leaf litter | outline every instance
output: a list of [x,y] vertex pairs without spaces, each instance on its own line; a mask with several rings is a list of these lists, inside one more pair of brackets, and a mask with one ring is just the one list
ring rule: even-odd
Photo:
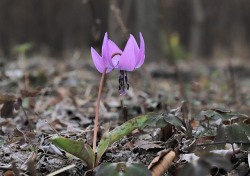
[[[134,130],[109,146],[101,159],[99,163],[112,162],[134,162],[149,166],[150,162],[159,156],[156,153],[171,149],[175,154],[174,158],[167,161],[167,169],[161,173],[169,174],[184,173],[187,169],[195,172],[191,160],[186,161],[178,159],[184,154],[195,154],[198,158],[199,168],[203,173],[240,175],[249,173],[248,154],[249,137],[250,91],[247,80],[241,70],[241,79],[237,80],[240,86],[236,103],[232,98],[230,86],[226,82],[227,76],[224,72],[227,68],[221,68],[212,64],[200,72],[192,69],[194,63],[187,62],[184,71],[187,78],[184,82],[188,97],[188,107],[183,108],[182,99],[179,95],[178,88],[171,66],[166,64],[157,65],[153,63],[146,65],[144,70],[151,76],[150,80],[143,79],[143,71],[136,71],[133,75],[129,75],[131,87],[128,91],[126,97],[119,97],[119,92],[116,77],[112,72],[106,80],[100,110],[100,130],[98,136],[98,142],[107,129],[112,130],[123,123],[132,118],[150,112],[162,113],[164,117],[144,128]],[[58,135],[74,140],[84,140],[87,145],[92,145],[93,124],[99,77],[91,62],[71,60],[60,61],[56,60],[36,59],[31,63],[27,62],[26,68],[21,69],[18,63],[12,62],[5,64],[4,73],[0,75],[1,83],[0,101],[1,107],[0,130],[0,175],[11,171],[25,175],[46,175],[65,167],[75,165],[66,171],[60,174],[69,175],[83,175],[87,169],[85,163],[72,155],[61,150],[51,143],[50,139]],[[216,152],[210,158],[206,157],[209,152]],[[156,124],[158,128],[151,128]],[[227,160],[222,153],[226,153]],[[235,164],[233,170],[231,164]]]

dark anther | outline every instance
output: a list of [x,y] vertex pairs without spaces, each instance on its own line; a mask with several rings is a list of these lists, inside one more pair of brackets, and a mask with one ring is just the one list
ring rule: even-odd
[[119,90],[121,90],[121,94],[125,95],[126,94],[125,90],[126,88],[129,89],[129,87],[127,73],[126,71],[120,70],[119,83]]
[[126,85],[128,81],[127,77],[127,74],[125,74],[125,79]]
[[125,82],[127,86],[127,91],[129,88],[128,80],[127,73],[128,72],[125,72]]

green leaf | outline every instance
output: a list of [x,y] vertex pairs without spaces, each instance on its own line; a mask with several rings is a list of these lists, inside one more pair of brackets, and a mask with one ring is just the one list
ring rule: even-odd
[[24,43],[19,45],[18,45],[14,47],[12,51],[15,53],[23,54],[27,52],[28,50],[32,49],[33,45],[32,43]]
[[4,144],[4,140],[1,136],[0,139],[0,147]]
[[209,175],[210,169],[208,164],[207,163],[197,162],[197,164],[196,165],[192,163],[186,163],[181,169],[178,174],[178,176],[188,176],[186,175],[198,176]]
[[95,165],[98,165],[98,163],[100,159],[111,143],[111,134],[108,132],[106,132],[102,137],[102,138],[98,146],[98,150],[96,158],[96,162]]
[[144,166],[140,164],[126,163],[122,163],[104,163],[99,166],[95,169],[95,173],[94,176],[136,176],[134,175],[143,176],[150,176],[152,175],[150,171]]
[[183,166],[178,175],[181,176],[191,175],[194,176],[209,175],[211,168],[215,167],[218,168],[225,169],[223,170],[230,171],[233,167],[233,166],[230,162],[230,161],[217,154],[207,153],[205,154],[195,162],[188,163]]
[[233,117],[239,117],[237,118],[242,117],[247,118],[248,116],[244,114],[237,112],[228,111],[219,109],[211,109],[209,110],[201,111],[195,118],[195,119],[200,120],[204,120],[205,117],[209,119],[214,119],[214,120],[218,119],[227,120],[231,119]]
[[[164,115],[164,120],[172,125],[176,127],[180,127],[184,125],[183,124],[181,120],[177,117],[172,114],[166,114],[168,115]],[[165,126],[167,125],[164,125],[164,122],[163,125]]]
[[240,129],[244,131],[247,136],[250,137],[250,126],[242,122],[238,123]]
[[209,165],[210,163],[210,166],[214,167],[221,168],[229,172],[233,167],[233,166],[230,161],[221,156],[217,154],[210,153],[206,153],[208,154],[203,155],[201,159],[208,163]]
[[218,113],[213,110],[204,110],[206,111],[202,111],[197,115],[196,115],[194,119],[199,120],[204,120],[205,118],[212,119],[218,119],[223,117]]
[[55,137],[51,139],[51,142],[55,145],[67,152],[85,161],[89,169],[93,169],[94,165],[95,157],[95,155],[91,147],[87,144],[82,141],[77,141],[69,139],[62,137]]
[[[214,142],[218,142],[233,143],[241,144],[243,149],[249,149],[250,144],[250,140],[248,138],[250,135],[250,127],[242,122],[238,123],[235,123],[231,125],[222,125],[218,128],[217,133],[217,134],[215,137]],[[216,145],[220,148],[224,148],[224,144],[219,144],[221,145]]]
[[236,118],[242,117],[246,117],[244,118],[249,117],[247,115],[237,112],[228,111],[220,109],[213,109],[214,111],[221,115],[223,120],[228,120],[232,118],[233,117],[238,117]]
[[[120,139],[131,132],[136,129],[143,129],[147,127],[152,127],[159,128],[165,126],[167,123],[164,121],[163,116],[162,114],[152,112],[150,113],[145,114],[147,115],[142,115],[134,118],[124,123],[120,126],[117,127],[111,131],[104,134],[100,142],[99,143],[97,151],[97,156],[96,163],[100,162],[99,161],[99,160],[109,146],[116,141]],[[156,123],[160,120],[163,120],[163,123]]]

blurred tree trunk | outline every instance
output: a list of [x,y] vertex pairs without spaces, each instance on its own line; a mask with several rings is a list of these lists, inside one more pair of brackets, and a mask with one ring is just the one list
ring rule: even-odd
[[7,1],[0,1],[0,52],[4,54],[3,55],[8,57],[10,53],[10,33],[8,32],[10,29],[8,23],[7,25],[7,21],[10,21],[10,18],[8,14],[8,8],[11,4],[11,2]]
[[201,0],[193,0],[191,1],[193,12],[193,18],[191,27],[190,46],[190,51],[194,57],[198,57],[201,56],[202,52],[202,35],[204,31],[203,29],[203,25],[205,20],[205,17],[202,2]]
[[248,25],[244,20],[244,13],[242,10],[244,6],[244,1],[226,0],[224,0],[219,2],[216,16],[214,17],[217,17],[216,22],[214,18],[209,19],[212,21],[212,19],[214,24],[213,41],[213,53],[214,57],[240,57],[247,58],[249,55],[246,38],[247,38],[247,31],[246,26]]
[[[159,0],[111,0],[107,1],[93,0],[87,1],[92,3],[92,8],[81,0],[70,1],[68,0],[27,0],[23,1],[17,0],[0,0],[0,56],[16,56],[11,51],[15,45],[28,42],[35,45],[31,52],[46,52],[57,55],[65,52],[70,54],[71,51],[88,46],[100,47],[102,43],[102,39],[104,32],[108,29],[110,37],[118,43],[122,48],[126,41],[129,33],[134,34],[138,41],[139,36],[138,33],[142,32],[146,45],[146,54],[147,60],[157,59],[161,57],[163,49],[167,47],[163,45],[163,38],[161,32],[167,28],[167,34],[177,33],[180,37],[180,43],[183,48],[197,56],[211,57],[213,53],[222,56],[237,56],[249,58],[250,30],[250,15],[249,10],[250,4],[250,0],[222,0],[218,1],[204,0],[194,0],[190,1],[182,0],[163,0],[164,7],[160,15],[159,8],[161,8]],[[164,17],[165,29],[159,19],[163,13]]]
[[246,35],[245,25],[243,21],[242,2],[238,1],[232,1],[231,4],[231,8],[230,8],[232,12],[231,12],[232,14],[235,22],[232,26],[231,37],[231,41],[233,41],[231,45],[232,45],[232,55],[235,57],[240,57],[247,58],[249,54],[249,47],[247,46]]
[[156,0],[138,0],[134,1],[128,0],[121,3],[116,0],[111,0],[109,16],[109,33],[111,37],[115,39],[116,43],[124,45],[130,33],[134,35],[139,40],[139,32],[142,32],[146,45],[146,55],[149,60],[153,60],[158,59],[162,56],[162,47],[160,37],[161,27],[159,22],[159,18],[158,1]]
[[[115,40],[115,44],[116,43],[120,46],[123,44],[124,45],[126,41],[129,36],[128,27],[129,15],[131,12],[131,5],[132,1],[130,0],[125,1],[118,3],[118,1],[116,0],[110,0],[109,13],[108,24],[108,28],[109,34],[111,37],[111,38]],[[122,47],[119,48],[123,49],[122,48]]]
[[163,43],[160,38],[161,36],[161,30],[162,26],[160,23],[160,16],[158,6],[159,1],[155,0],[136,0],[136,15],[135,32],[136,34],[140,32],[143,34],[146,45],[146,53],[147,59],[152,60],[159,60],[162,55],[163,46],[162,45]]
[[[109,5],[108,1],[93,0],[89,0],[88,3],[92,19],[91,22],[90,27],[92,35],[88,36],[90,37],[88,38],[92,40],[91,45],[91,46],[101,48],[103,40],[104,33],[107,32],[108,24],[107,22],[109,17]],[[85,17],[82,17],[82,21],[85,21]]]

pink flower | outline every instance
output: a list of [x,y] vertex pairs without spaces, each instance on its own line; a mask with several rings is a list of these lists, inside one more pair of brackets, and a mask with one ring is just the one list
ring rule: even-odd
[[102,47],[102,54],[101,56],[97,53],[95,49],[91,47],[91,52],[94,63],[97,69],[100,73],[103,73],[105,68],[107,68],[107,73],[114,69],[116,69],[126,71],[132,71],[137,68],[141,67],[144,62],[145,58],[145,47],[144,40],[141,33],[140,34],[140,47],[138,47],[137,43],[133,35],[130,34],[130,36],[125,47],[123,51],[115,44],[112,40],[108,39],[108,35],[106,32],[105,34]]
[[129,88],[126,71],[133,71],[137,68],[141,67],[143,65],[145,58],[145,47],[144,40],[141,33],[140,34],[140,48],[138,45],[133,35],[130,34],[130,36],[125,47],[123,51],[115,44],[112,40],[108,39],[108,35],[106,32],[105,34],[102,47],[102,52],[101,56],[97,53],[95,49],[91,47],[91,52],[94,64],[99,72],[103,73],[106,67],[106,74],[114,69],[116,69],[120,70],[119,85],[119,89],[123,92],[120,94],[124,95],[126,94],[125,89],[125,85]]

